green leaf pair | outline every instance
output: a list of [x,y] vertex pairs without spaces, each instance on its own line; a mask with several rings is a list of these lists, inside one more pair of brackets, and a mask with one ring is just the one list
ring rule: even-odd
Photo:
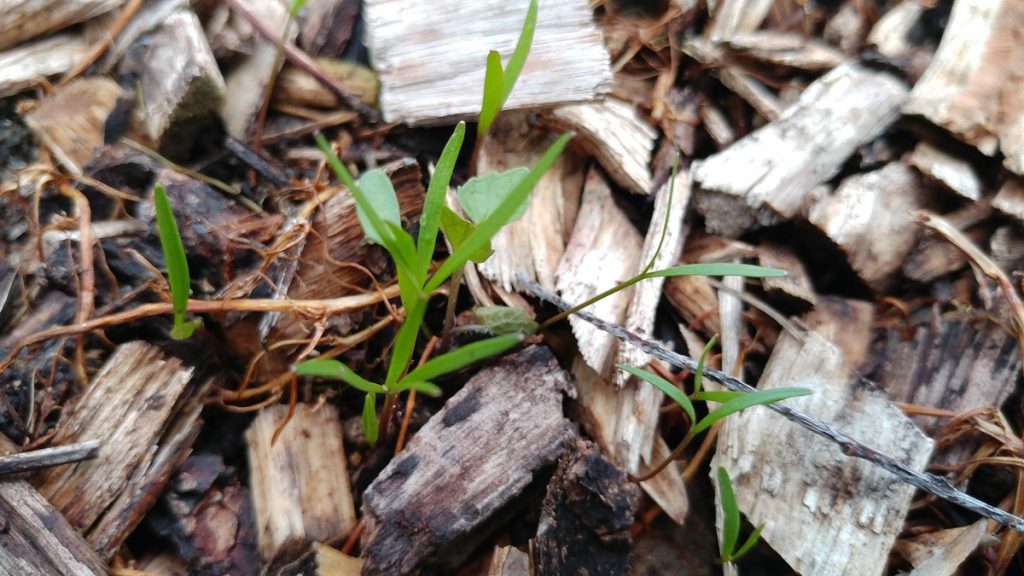
[[717,473],[720,501],[723,513],[723,522],[722,539],[720,545],[720,559],[722,563],[735,562],[748,553],[759,540],[764,526],[758,526],[751,534],[740,548],[736,549],[740,531],[740,513],[737,501],[730,478],[724,467],[718,467]]

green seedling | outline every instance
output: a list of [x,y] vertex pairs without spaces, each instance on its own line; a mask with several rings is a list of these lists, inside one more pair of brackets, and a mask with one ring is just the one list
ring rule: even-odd
[[159,237],[167,270],[167,278],[172,300],[174,323],[171,332],[171,337],[177,340],[183,340],[191,336],[201,323],[199,320],[185,321],[190,290],[190,275],[187,261],[177,225],[163,185],[157,184],[154,191],[154,201]]
[[490,51],[487,57],[482,103],[477,132],[478,139],[482,139],[490,128],[496,116],[503,106],[515,85],[528,57],[535,31],[537,15],[537,0],[531,0],[517,44],[504,69],[501,64],[500,54],[496,51]]
[[740,512],[730,478],[724,467],[718,467],[717,472],[720,502],[723,514],[723,532],[720,547],[720,559],[722,563],[734,563],[748,553],[758,542],[764,526],[758,526],[750,535],[740,548],[736,548],[739,540],[740,524]]

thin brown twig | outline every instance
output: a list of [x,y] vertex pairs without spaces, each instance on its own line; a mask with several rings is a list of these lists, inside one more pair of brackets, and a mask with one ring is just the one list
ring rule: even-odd
[[[416,390],[411,389],[407,396],[405,410],[399,432],[395,447],[395,454],[398,454],[404,447],[412,413],[415,407],[416,394]],[[431,356],[438,343],[437,337],[433,336],[428,342],[417,364],[417,367],[422,366]]]

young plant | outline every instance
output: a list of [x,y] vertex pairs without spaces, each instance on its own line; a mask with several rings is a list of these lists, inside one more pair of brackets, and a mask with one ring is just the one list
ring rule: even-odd
[[170,334],[173,339],[182,340],[191,336],[201,323],[201,320],[185,321],[190,290],[190,275],[187,261],[177,225],[163,185],[158,183],[154,191],[154,201],[159,237],[167,270],[167,278],[172,300],[174,323]]
[[740,527],[740,512],[730,478],[725,468],[720,466],[717,470],[720,502],[723,514],[723,532],[720,547],[720,560],[723,564],[736,562],[753,548],[759,540],[764,526],[758,526],[741,546],[737,549]]
[[489,129],[511,92],[524,66],[532,44],[537,18],[537,0],[531,0],[523,26],[515,48],[506,66],[502,68],[500,54],[492,49],[488,54],[486,64],[483,97],[477,132],[478,139],[482,139]]

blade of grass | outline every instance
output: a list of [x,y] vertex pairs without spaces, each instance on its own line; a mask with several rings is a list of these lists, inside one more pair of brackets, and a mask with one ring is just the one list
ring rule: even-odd
[[741,397],[725,403],[710,413],[694,426],[694,433],[699,433],[709,427],[717,421],[729,415],[753,406],[774,403],[789,398],[811,394],[811,390],[804,388],[779,388],[768,390],[761,390],[745,394]]
[[740,514],[735,495],[729,476],[724,467],[718,466],[717,473],[720,502],[723,514],[722,540],[720,546],[721,560],[727,563],[732,557],[732,552],[735,548],[739,536],[740,520]]
[[744,396],[744,393],[724,390],[722,391],[703,391],[697,392],[692,395],[693,400],[718,402],[721,403],[725,403],[739,397]]
[[295,365],[293,369],[296,374],[300,376],[321,377],[326,378],[339,379],[364,392],[371,393],[386,393],[387,391],[384,387],[358,375],[343,363],[334,359],[314,359],[301,362]]
[[190,286],[190,274],[186,257],[176,222],[163,185],[158,183],[154,191],[154,202],[159,236],[167,270],[168,282],[171,293],[174,323],[171,333],[172,338],[180,340],[188,338],[198,326],[199,322],[185,322]]
[[733,553],[730,561],[735,562],[742,558],[744,556],[756,545],[760,538],[764,525],[761,525],[756,528],[741,547]]
[[504,93],[503,86],[503,74],[500,55],[497,51],[491,50],[487,57],[482,101],[477,133],[478,139],[484,137],[501,107]]
[[541,158],[524,178],[496,209],[492,215],[482,222],[478,226],[440,267],[426,284],[425,292],[429,293],[436,289],[481,248],[514,216],[515,209],[525,201],[541,177],[551,166],[561,153],[572,134],[566,133],[550,146]]
[[420,381],[414,381],[404,380],[392,387],[392,392],[395,393],[401,392],[407,390],[414,390],[432,397],[438,397],[443,393],[440,387],[430,382]]
[[427,303],[425,299],[418,299],[406,308],[406,317],[398,331],[392,350],[385,382],[385,386],[390,389],[392,385],[398,382],[405,371],[413,354],[416,339],[423,321]]
[[531,48],[535,30],[538,9],[537,0],[531,0],[516,46],[508,61],[504,71],[501,104],[505,103],[514,87],[525,64]]
[[695,410],[689,398],[678,388],[670,382],[655,374],[637,367],[626,364],[618,364],[618,368],[631,374],[651,384],[660,390],[667,396],[676,402],[682,408],[689,418],[690,423],[696,422]]
[[663,247],[669,226],[671,214],[671,209],[680,157],[676,156],[672,166],[672,171],[669,185],[667,202],[666,203],[665,217],[660,234],[658,244],[654,253],[642,271],[641,275],[648,273],[653,267]]
[[705,346],[699,359],[696,372],[694,376],[694,393],[697,394],[701,392],[703,382],[704,368],[706,360],[717,341],[717,335],[714,335]]
[[703,276],[737,276],[751,278],[764,278],[781,277],[786,275],[785,271],[778,269],[739,263],[704,263],[700,264],[684,264],[660,270],[647,272],[640,276],[644,279],[659,277],[690,276],[696,275]]
[[429,270],[435,247],[445,197],[465,135],[465,122],[460,122],[455,128],[439,158],[425,196],[423,211],[420,218],[420,226],[417,244],[418,251],[417,256],[419,276],[425,278]]
[[363,432],[367,441],[371,446],[375,446],[378,440],[379,434],[379,424],[376,412],[376,394],[372,393],[368,393],[365,397],[362,415]]
[[430,380],[439,376],[455,371],[482,359],[497,355],[510,349],[518,344],[521,340],[518,335],[506,335],[486,339],[463,346],[452,351],[435,357],[412,371],[407,375],[406,380]]

